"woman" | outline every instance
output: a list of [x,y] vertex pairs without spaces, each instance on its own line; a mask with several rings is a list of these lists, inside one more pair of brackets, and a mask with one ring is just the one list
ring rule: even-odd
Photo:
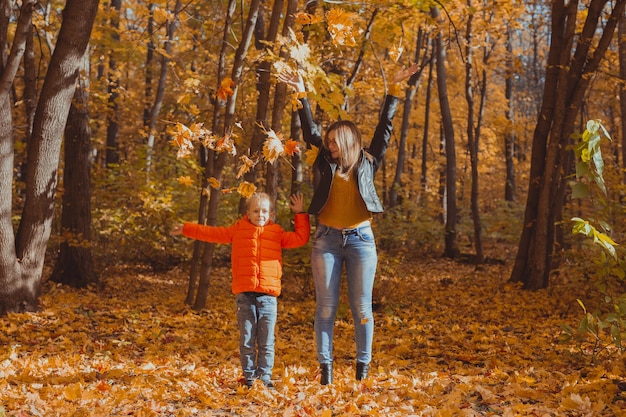
[[[309,103],[305,97],[301,99],[302,107],[299,112],[304,140],[310,145],[318,147],[320,151],[313,166],[314,178],[314,192],[308,213],[316,216],[317,227],[311,254],[312,275],[315,283],[316,299],[315,333],[318,360],[320,364],[322,385],[331,384],[333,379],[333,339],[335,318],[339,303],[340,281],[343,265],[346,269],[349,301],[355,327],[356,351],[356,380],[362,380],[367,376],[371,359],[374,325],[372,310],[372,292],[377,263],[377,251],[370,220],[373,213],[383,212],[383,208],[374,185],[374,175],[380,165],[388,145],[392,129],[392,120],[400,98],[388,93],[369,149],[363,149],[360,131],[351,121],[340,120],[328,127],[325,137],[321,136],[313,119]],[[304,82],[298,74],[284,74],[279,79],[291,85],[299,92],[305,92]],[[417,64],[396,73],[392,81],[396,86],[417,71]]]

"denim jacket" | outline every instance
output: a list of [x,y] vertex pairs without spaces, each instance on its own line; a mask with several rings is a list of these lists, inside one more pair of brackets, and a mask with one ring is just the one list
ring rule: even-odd
[[[360,161],[357,171],[358,188],[368,210],[373,213],[383,212],[383,206],[377,194],[374,184],[374,176],[380,165],[388,147],[392,130],[392,120],[396,110],[399,99],[391,95],[387,95],[373,138],[368,149],[361,149]],[[301,98],[302,108],[298,110],[304,139],[307,144],[318,147],[320,151],[313,166],[314,182],[314,193],[308,210],[309,214],[318,215],[327,202],[334,175],[338,165],[332,161],[329,150],[323,147],[323,139],[317,126],[314,122],[309,102],[306,98]]]

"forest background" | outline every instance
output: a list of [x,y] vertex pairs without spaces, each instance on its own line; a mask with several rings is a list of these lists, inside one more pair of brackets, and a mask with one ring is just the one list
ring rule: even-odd
[[[387,211],[375,219],[381,263],[380,301],[394,293],[390,280],[409,298],[412,290],[396,280],[431,288],[435,305],[447,306],[446,298],[479,284],[471,303],[503,291],[525,312],[548,307],[560,293],[562,328],[550,321],[546,346],[562,340],[578,375],[604,387],[601,401],[589,395],[591,384],[576,392],[552,388],[571,385],[572,372],[546,383],[553,398],[548,406],[519,387],[502,399],[477,383],[449,404],[433,403],[464,379],[450,372],[451,385],[404,379],[396,385],[416,388],[394,412],[453,413],[500,414],[539,407],[569,413],[613,413],[624,403],[620,395],[625,311],[623,250],[624,132],[626,61],[624,1],[387,2],[297,1],[63,1],[3,0],[0,33],[3,62],[0,89],[0,310],[4,314],[3,397],[9,412],[74,406],[115,393],[119,400],[101,415],[135,405],[148,414],[190,405],[159,385],[159,393],[120,399],[123,384],[142,384],[133,376],[154,371],[148,363],[128,374],[108,362],[128,346],[139,346],[144,355],[149,333],[162,343],[185,343],[188,339],[162,328],[138,329],[143,316],[131,306],[139,298],[153,307],[180,303],[148,318],[175,327],[172,315],[212,318],[219,314],[222,331],[230,326],[228,299],[214,287],[227,281],[229,248],[169,237],[169,228],[181,219],[221,225],[232,223],[241,214],[243,198],[258,189],[276,198],[276,221],[289,227],[288,194],[299,191],[311,198],[310,162],[317,150],[306,148],[298,135],[297,95],[276,80],[281,71],[297,69],[305,77],[321,128],[340,117],[354,120],[370,138],[388,81],[396,70],[417,61],[421,68],[401,89],[403,103],[395,119],[395,134],[376,181]],[[104,329],[114,317],[127,323],[101,339],[107,360],[97,365],[73,357],[54,369],[32,341],[48,340],[59,350],[79,356],[59,317],[93,317]],[[381,370],[373,385],[359,388],[368,399],[286,404],[257,392],[241,397],[286,413],[390,413],[392,378]],[[307,249],[286,252],[286,275],[304,310],[292,310],[293,342],[301,346],[311,294]],[[492,377],[510,386],[511,381],[475,353],[495,351],[473,347],[474,353],[454,352],[455,363],[489,369],[480,378]],[[389,335],[406,370],[413,357],[406,343],[430,348],[429,355],[441,367],[444,355],[428,342],[411,342]],[[214,396],[194,392],[200,405],[216,410],[233,409],[222,380]],[[397,313],[382,320],[389,329],[418,331],[399,311],[406,304],[386,302]],[[289,366],[284,368],[282,393],[293,400]],[[211,371],[214,382],[236,372],[236,365]],[[160,294],[174,283],[186,293],[181,298]],[[532,387],[542,378],[520,375],[517,383]],[[194,361],[177,369],[189,378],[197,365]],[[413,394],[428,385],[433,391],[430,400]],[[115,313],[100,301],[122,300]],[[134,282],[146,274],[153,278],[150,286]],[[477,319],[458,305],[459,316]],[[294,370],[305,375],[315,364]],[[517,326],[503,324],[505,336]],[[440,300],[432,288],[445,289]],[[315,386],[312,380],[296,397]],[[126,332],[145,336],[133,341]],[[344,394],[355,387],[338,385]]]

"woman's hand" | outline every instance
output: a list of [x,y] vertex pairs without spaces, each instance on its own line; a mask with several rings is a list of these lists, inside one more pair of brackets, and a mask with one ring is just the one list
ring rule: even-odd
[[395,73],[393,79],[392,78],[392,83],[397,84],[407,79],[417,72],[419,68],[419,64],[415,63],[410,66],[406,68],[404,68]]
[[305,92],[306,90],[303,78],[297,71],[290,71],[286,70],[278,74],[278,80],[287,84],[295,88],[297,92]]

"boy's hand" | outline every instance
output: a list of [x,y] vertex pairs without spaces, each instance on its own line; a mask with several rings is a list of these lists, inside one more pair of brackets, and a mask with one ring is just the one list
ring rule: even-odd
[[295,193],[297,194],[292,194],[290,197],[290,207],[293,213],[301,213],[304,211],[303,208],[303,197],[302,193]]
[[183,226],[183,224],[175,224],[172,228],[169,233],[172,236],[177,236],[182,234]]

